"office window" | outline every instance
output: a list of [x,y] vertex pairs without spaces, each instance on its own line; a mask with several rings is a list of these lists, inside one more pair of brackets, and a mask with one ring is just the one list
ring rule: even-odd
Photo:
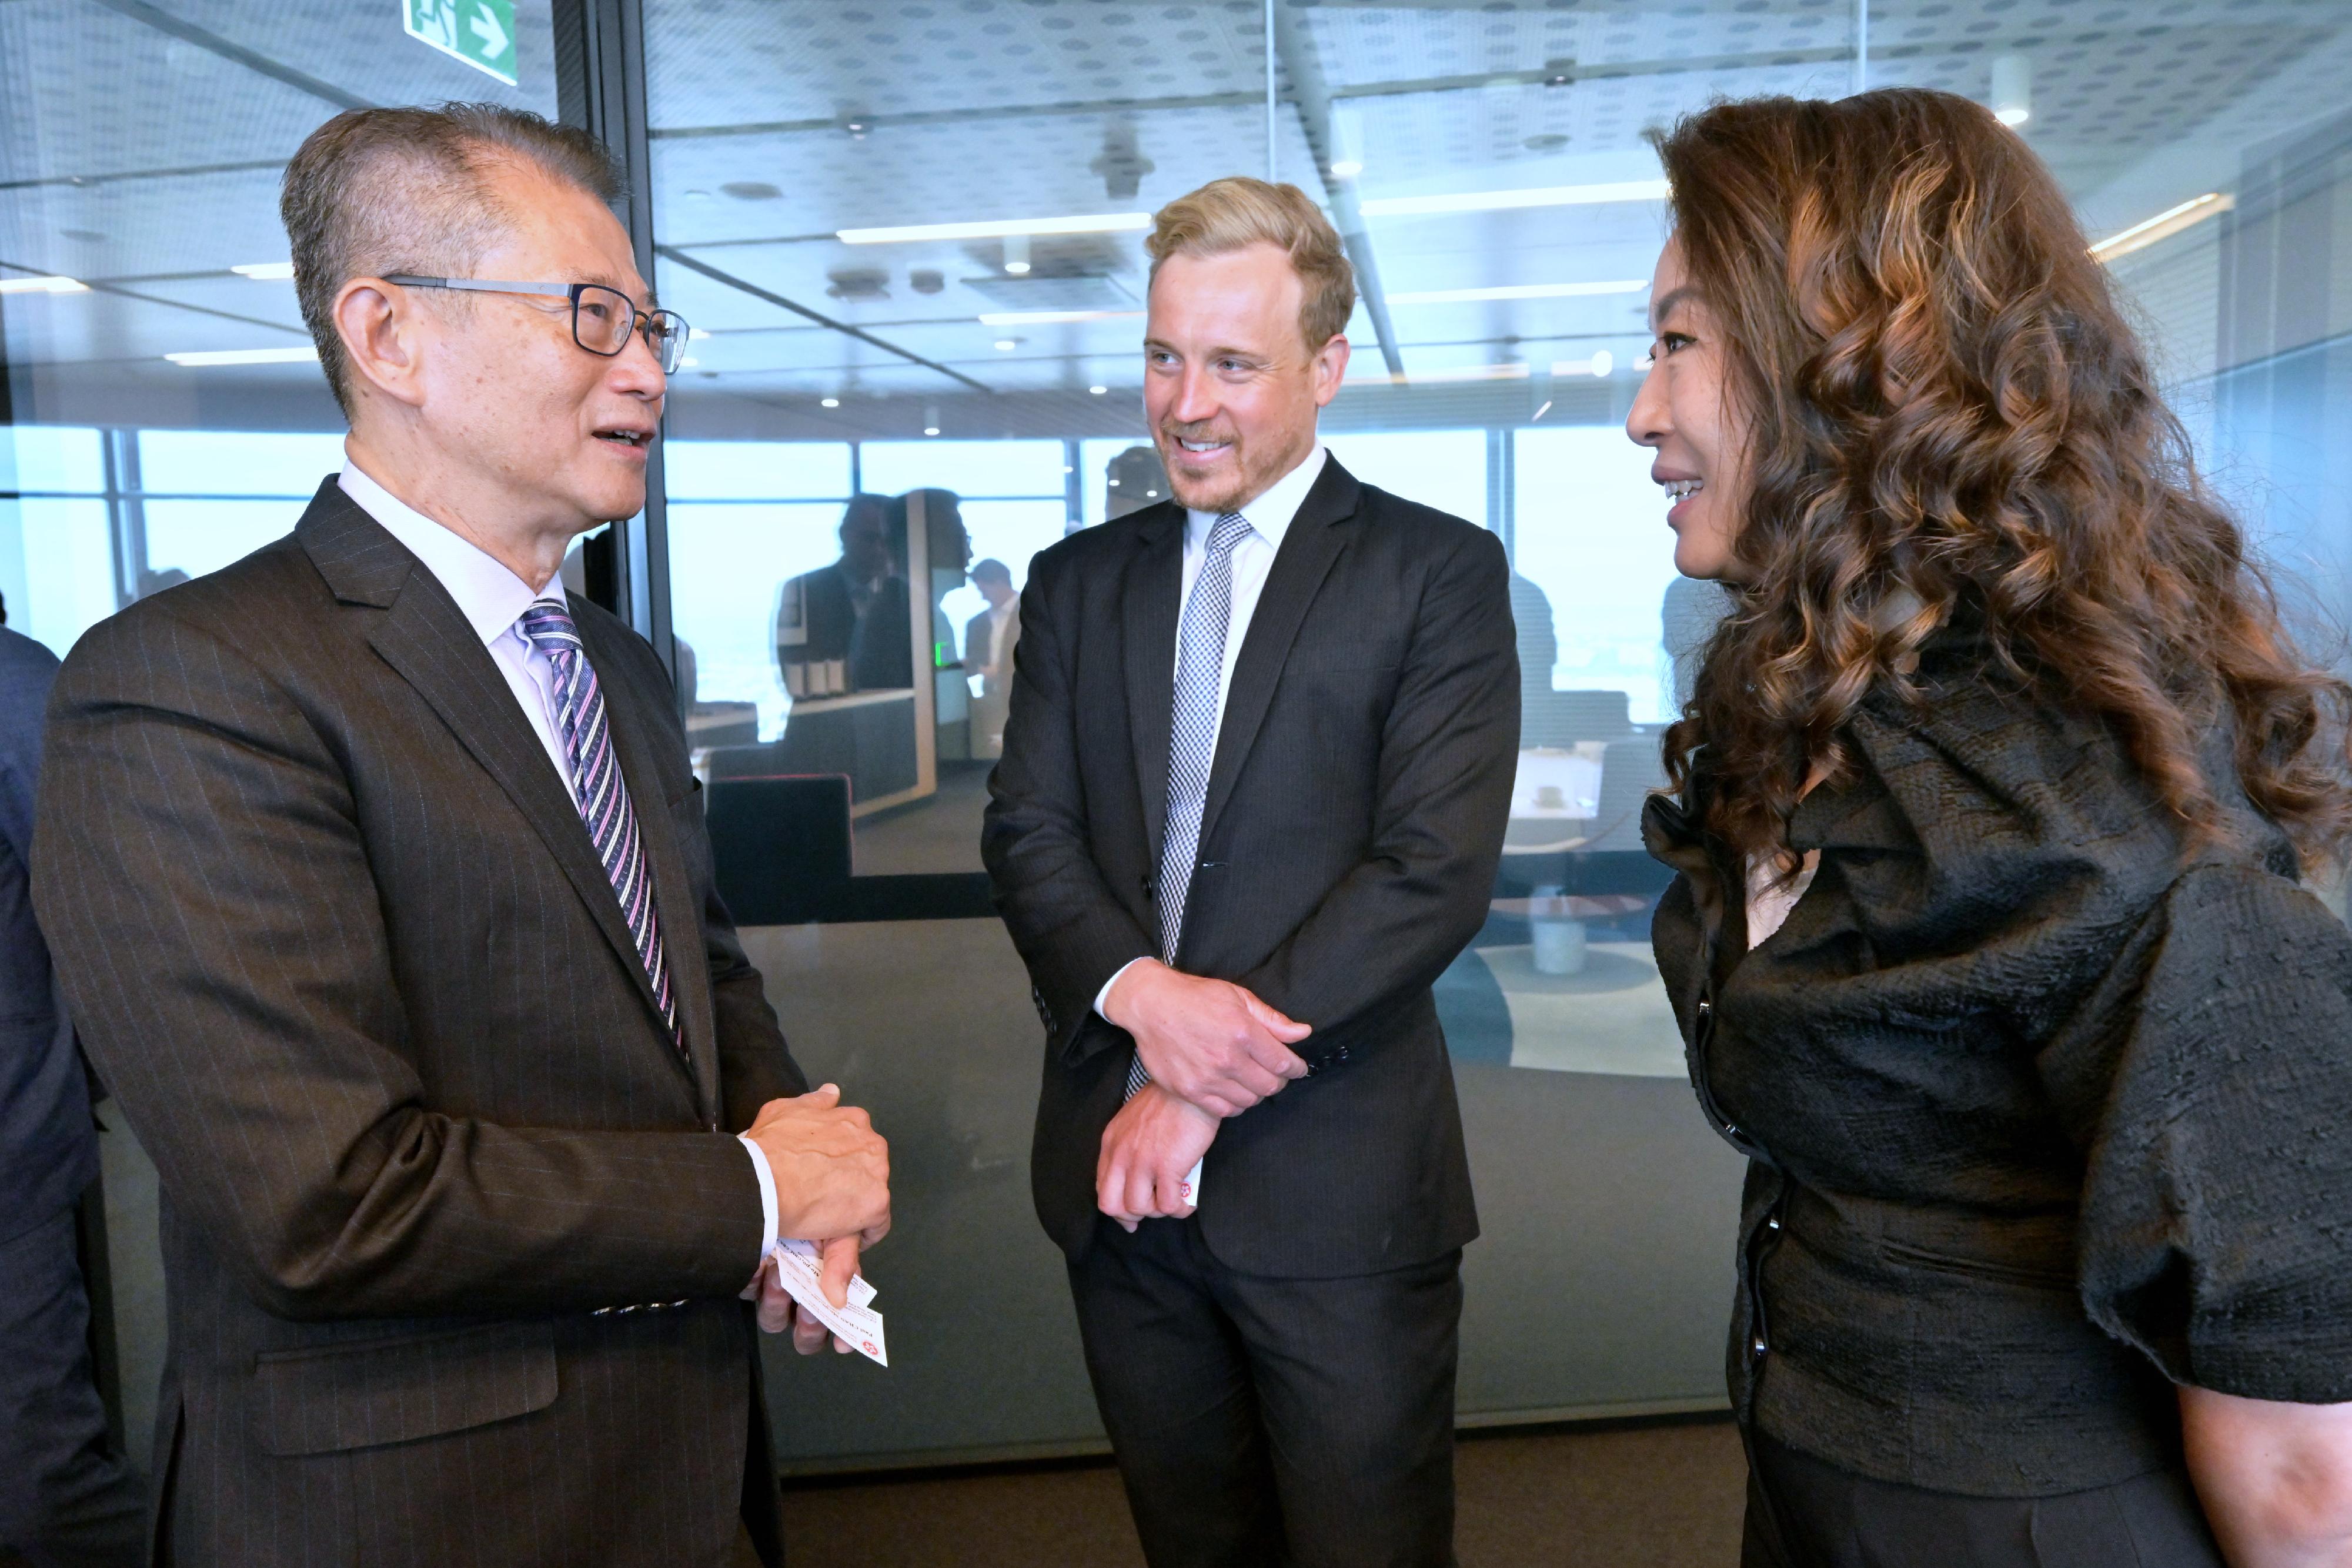
[[[793,1466],[1045,1452],[1097,1436],[1055,1259],[1030,1219],[1024,1166],[1039,1047],[1024,976],[986,904],[975,844],[1018,626],[971,570],[993,559],[1017,591],[1040,549],[1165,496],[1140,401],[1149,214],[1206,180],[1236,172],[1299,183],[1345,233],[1363,283],[1347,382],[1321,422],[1333,455],[1367,481],[1494,528],[1511,557],[1527,726],[1508,847],[1486,928],[1439,986],[1485,1215],[1472,1256],[1461,1399],[1472,1420],[1702,1406],[1718,1399],[1723,1254],[1738,1169],[1689,1105],[1643,938],[1664,874],[1640,850],[1633,818],[1722,596],[1673,576],[1662,501],[1619,430],[1638,382],[1663,209],[1645,131],[1720,97],[1916,83],[1995,106],[2054,171],[2146,334],[2205,471],[2317,632],[2352,621],[2352,16],[2340,6],[2184,0],[2151,7],[1868,0],[1866,51],[1852,0],[1278,5],[1124,0],[644,0],[645,192],[658,291],[697,330],[667,408],[662,496],[620,532],[635,622],[673,654],[724,875],[804,1062],[855,1086],[899,1150],[903,1228],[874,1266],[905,1339],[879,1392],[861,1366],[777,1360],[779,1450]],[[276,183],[300,137],[343,104],[489,98],[559,114],[555,19],[577,0],[520,0],[513,88],[403,35],[393,4],[307,20],[256,0],[162,0],[152,6],[0,5],[0,581],[11,624],[58,650],[141,593],[222,566],[282,533],[340,457],[341,431],[282,272]],[[761,881],[742,835],[840,852]],[[809,776],[849,779],[848,822],[802,815]],[[153,1381],[136,1334],[125,1336],[133,1394]],[[149,90],[90,91],[94,71]]]
[[[2147,329],[2205,464],[2295,591],[2331,614],[2352,599],[2352,392],[2342,346],[2349,246],[2334,214],[2352,157],[2334,85],[2352,60],[2352,23],[2315,9],[2254,29],[2219,0],[2062,17],[1992,1],[1871,3],[1867,47],[1844,0],[1765,0],[1726,10],[1619,0],[1398,7],[1283,4],[1269,37],[1261,6],[1041,4],[892,8],[649,1],[647,45],[662,289],[709,334],[673,396],[674,437],[857,443],[862,489],[956,503],[906,614],[934,617],[930,656],[972,665],[978,595],[948,558],[1002,559],[1017,584],[1030,552],[1166,496],[1139,407],[1148,214],[1208,178],[1234,172],[1298,182],[1345,233],[1363,285],[1346,382],[1321,422],[1331,453],[1364,480],[1494,528],[1508,549],[1522,665],[1525,747],[1492,918],[1439,988],[1486,1213],[1465,1323],[1462,1403],[1476,1417],[1704,1404],[1718,1395],[1720,1306],[1737,1164],[1703,1131],[1647,953],[1646,923],[1665,875],[1640,849],[1637,812],[1724,596],[1675,575],[1663,500],[1622,427],[1647,354],[1648,278],[1664,233],[1658,168],[1643,132],[1718,98],[1916,82],[1999,107],[2063,182]],[[824,1004],[791,1017],[817,1059],[876,1074],[877,1114],[950,1132],[973,1165],[913,1177],[909,1194],[958,1218],[905,1237],[889,1266],[945,1294],[974,1234],[1033,1259],[1043,1275],[992,1283],[987,1312],[1067,1335],[1049,1256],[1035,1251],[1020,1170],[1035,1048],[1019,967],[982,922],[866,923],[822,914],[774,956]],[[782,1437],[788,1456],[1070,1440],[1092,1427],[1081,1393],[1055,1381],[995,1404],[985,1349],[948,1326],[940,1363],[896,1383],[890,1410],[821,1418]],[[987,758],[968,678],[910,695],[902,718],[928,751],[915,789],[856,821],[857,874],[969,869]],[[673,555],[680,632],[723,640],[698,601]],[[1270,142],[1263,92],[1269,57],[1280,78]],[[949,1386],[949,1366],[982,1377],[988,1401]]]

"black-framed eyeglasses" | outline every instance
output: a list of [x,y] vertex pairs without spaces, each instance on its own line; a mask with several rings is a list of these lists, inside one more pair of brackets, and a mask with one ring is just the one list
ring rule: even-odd
[[623,351],[634,332],[641,332],[664,373],[675,373],[682,364],[690,329],[685,319],[665,308],[642,311],[620,290],[598,284],[468,279],[385,273],[385,281],[404,286],[482,292],[566,298],[571,305],[572,335],[576,345],[599,356],[613,357]]

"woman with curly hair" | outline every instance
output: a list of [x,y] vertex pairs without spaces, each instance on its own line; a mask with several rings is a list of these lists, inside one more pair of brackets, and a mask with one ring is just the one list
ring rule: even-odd
[[1654,361],[1628,423],[1669,495],[1678,570],[1731,589],[1644,822],[1651,851],[1681,873],[1657,911],[1654,938],[1706,1114],[1748,1158],[1728,1374],[1751,1470],[1745,1562],[1753,1564],[2293,1564],[2352,1562],[2352,941],[2299,878],[2339,860],[2352,824],[2344,730],[2351,688],[2299,658],[2237,527],[2197,483],[2182,437],[2057,185],[2023,144],[1980,107],[1945,93],[1890,89],[1829,103],[1775,99],[1716,105],[1661,138],[1674,225],[1653,290]]

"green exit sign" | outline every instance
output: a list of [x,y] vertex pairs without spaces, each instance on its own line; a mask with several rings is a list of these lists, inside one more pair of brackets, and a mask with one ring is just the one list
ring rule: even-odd
[[403,0],[404,29],[409,35],[511,86],[518,84],[513,0]]

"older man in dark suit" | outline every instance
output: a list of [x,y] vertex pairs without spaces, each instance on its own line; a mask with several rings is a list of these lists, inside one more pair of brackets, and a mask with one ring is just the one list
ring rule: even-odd
[[98,1145],[80,1054],[56,998],[50,956],[34,915],[29,883],[36,788],[40,769],[43,711],[59,664],[48,648],[0,627],[0,1563],[15,1550],[31,1563],[129,1568],[142,1559],[145,1531],[142,1488],[112,1440],[93,1376],[89,1338],[90,1308],[77,1246],[75,1204],[98,1173]]
[[780,1237],[825,1239],[836,1301],[858,1247],[887,1226],[887,1155],[862,1114],[806,1088],[721,906],[670,684],[650,649],[611,615],[562,593],[557,570],[578,534],[635,512],[684,322],[655,310],[610,205],[617,183],[593,141],[514,110],[353,110],[315,131],[288,169],[284,202],[301,307],[352,425],[347,455],[289,538],[95,627],[71,653],[54,695],[35,889],[83,1036],[160,1170],[172,1342],[159,1416],[160,1557],[191,1564],[713,1564],[782,1559],[746,1288]]
[[1048,1041],[1033,1166],[1038,1213],[1066,1253],[1095,1390],[1152,1565],[1439,1566],[1452,1555],[1452,1436],[1462,1248],[1476,1232],[1459,1115],[1431,986],[1482,924],[1493,889],[1516,759],[1519,690],[1503,547],[1485,530],[1357,482],[1317,442],[1317,413],[1340,389],[1353,280],[1331,225],[1298,189],[1228,178],[1171,203],[1156,216],[1145,350],[1145,404],[1176,497],[1065,540],[1035,559],[1023,599],[1015,689],[983,845],[1010,933],[1030,968]]

